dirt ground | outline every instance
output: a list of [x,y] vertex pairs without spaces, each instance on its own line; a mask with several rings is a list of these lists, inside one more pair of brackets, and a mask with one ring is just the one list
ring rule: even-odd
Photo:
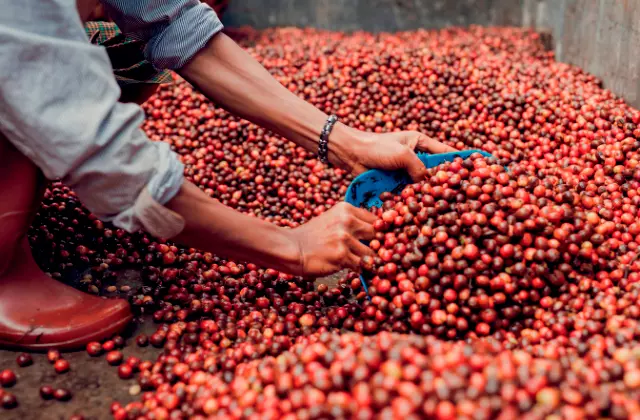
[[[68,419],[75,414],[81,414],[86,420],[111,419],[109,407],[113,401],[125,403],[135,400],[137,396],[130,394],[130,388],[137,383],[135,379],[123,381],[117,375],[117,367],[109,366],[104,357],[91,358],[84,350],[64,354],[64,358],[70,362],[71,370],[63,374],[56,373],[44,354],[33,354],[34,364],[28,367],[20,368],[16,362],[17,352],[1,350],[0,355],[0,371],[9,368],[16,373],[18,380],[16,385],[5,390],[15,394],[20,406],[11,410],[0,409],[0,420],[26,420],[37,419],[56,420]],[[127,339],[127,345],[123,351],[125,358],[131,356],[154,361],[161,350],[152,347],[140,348],[134,343],[134,336]],[[66,388],[72,392],[73,398],[67,402],[59,402],[55,400],[44,401],[39,394],[39,390],[42,385]],[[132,328],[135,335],[144,332],[149,334],[155,332],[153,321],[146,321]]]
[[[16,358],[20,352],[0,350],[0,370],[12,369],[18,377],[17,384],[10,388],[4,389],[16,395],[19,404],[16,408],[9,410],[0,409],[0,420],[57,420],[68,419],[75,414],[81,414],[86,420],[110,419],[110,404],[115,401],[125,404],[140,397],[130,393],[131,387],[137,384],[136,378],[124,381],[117,376],[117,367],[110,366],[103,356],[92,358],[83,350],[64,354],[63,357],[69,361],[72,370],[63,374],[57,374],[46,358],[46,354],[32,354],[34,362],[31,366],[22,368],[17,365]],[[144,360],[155,361],[161,350],[150,346],[143,348],[136,345],[135,338],[140,333],[150,334],[156,331],[156,326],[150,318],[133,323],[124,335],[127,344],[122,351],[125,357],[134,356]],[[73,398],[67,402],[61,402],[54,400],[44,401],[39,394],[39,388],[44,385],[66,388],[72,392]],[[136,272],[128,271],[118,276],[117,286],[126,284],[135,287],[140,285],[140,279]]]
[[[76,414],[80,414],[87,420],[111,419],[110,405],[114,400],[124,404],[138,399],[140,395],[132,395],[137,383],[136,379],[122,380],[117,375],[117,368],[107,364],[104,356],[92,358],[84,350],[64,354],[64,358],[70,362],[71,370],[63,374],[56,373],[44,354],[32,354],[34,362],[31,366],[22,368],[17,365],[16,358],[20,352],[0,350],[0,370],[12,369],[18,377],[17,384],[10,388],[5,389],[17,397],[19,404],[16,408],[9,410],[0,409],[0,420],[65,420]],[[136,346],[135,336],[141,333],[149,335],[156,330],[156,326],[152,320],[148,319],[131,326],[130,330],[124,335],[127,343],[123,351],[124,357],[134,356],[144,360],[155,361],[161,350],[150,346],[143,348]],[[42,385],[65,388],[71,391],[73,396],[69,402],[61,402],[54,400],[44,401],[39,394],[39,390]],[[136,276],[129,272],[119,276],[118,285],[128,284],[135,288],[139,280]],[[319,283],[336,284],[340,273],[330,277],[318,280]]]

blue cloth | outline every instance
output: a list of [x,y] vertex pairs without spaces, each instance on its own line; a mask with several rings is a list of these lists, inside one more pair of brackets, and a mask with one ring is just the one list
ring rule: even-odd
[[[151,142],[140,128],[145,115],[138,105],[118,103],[120,91],[113,75],[110,61],[104,48],[89,44],[74,0],[0,0],[0,130],[17,148],[37,165],[49,179],[61,179],[76,192],[85,205],[99,217],[129,231],[138,230],[143,226],[133,205],[145,186],[153,199],[163,205],[176,195],[183,182],[183,165],[165,142]],[[195,0],[104,0],[103,4],[120,28],[147,42],[145,56],[156,68],[179,69],[186,63],[223,27],[212,8]]]

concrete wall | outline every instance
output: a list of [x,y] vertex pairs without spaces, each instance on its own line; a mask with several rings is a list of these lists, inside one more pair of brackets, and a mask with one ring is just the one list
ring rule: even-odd
[[437,28],[451,26],[465,26],[470,24],[491,25],[503,24],[516,25],[521,21],[520,0],[232,0],[225,15],[225,22],[232,26],[249,25],[258,29],[273,26],[309,26],[334,30],[394,31],[406,29],[428,28]]
[[624,98],[635,107],[640,107],[640,0],[525,0],[523,11],[523,24],[533,26],[539,29],[546,28],[550,29],[553,35],[557,59],[580,67],[602,79],[606,87]]
[[225,16],[225,23],[229,26],[249,25],[256,28],[276,26],[309,26],[334,30],[394,31],[421,28],[440,28],[450,26],[466,26],[470,24],[528,26],[550,31],[553,36],[556,56],[559,60],[579,66],[602,79],[606,86],[635,106],[640,108],[640,0],[232,0]]

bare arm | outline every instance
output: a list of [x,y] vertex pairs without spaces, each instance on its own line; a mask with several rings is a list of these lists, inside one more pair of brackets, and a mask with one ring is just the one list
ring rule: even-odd
[[[225,34],[221,33],[213,37],[207,46],[180,70],[180,74],[215,102],[222,105],[231,112],[277,133],[310,151],[316,152],[318,136],[328,116],[323,112],[294,94],[283,86],[259,63]],[[330,162],[343,167],[351,165],[346,143],[350,139],[345,126],[337,123],[331,137]]]
[[[252,57],[225,34],[219,33],[183,67],[179,71],[182,76],[196,86],[207,96],[233,113],[271,130],[312,152],[316,152],[319,135],[328,116],[323,112],[288,90],[275,79]],[[414,153],[414,148],[436,153],[455,150],[418,132],[398,132],[378,135],[360,131],[338,123],[331,134],[329,142],[329,161],[333,164],[358,173],[370,168],[393,169],[405,168],[417,181],[424,176],[425,168]]]
[[298,271],[299,259],[297,246],[291,235],[291,231],[262,220],[242,214],[209,197],[193,184],[186,182],[177,195],[166,206],[181,215],[186,221],[186,226],[182,233],[173,239],[178,242],[223,256],[239,260],[243,260],[293,273]]
[[182,216],[186,222],[184,230],[173,239],[180,243],[233,259],[251,262],[298,275],[318,276],[332,273],[344,268],[358,269],[361,256],[372,255],[372,251],[358,241],[372,239],[374,235],[372,223],[377,218],[365,210],[341,203],[326,213],[306,224],[295,229],[282,228],[265,221],[239,213],[212,199],[191,183],[185,182],[176,196],[167,204],[168,208]]

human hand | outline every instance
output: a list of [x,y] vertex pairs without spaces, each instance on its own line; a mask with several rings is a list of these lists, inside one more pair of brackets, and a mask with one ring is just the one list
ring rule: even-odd
[[373,251],[359,240],[370,240],[374,238],[373,222],[376,220],[376,216],[366,210],[341,202],[326,212],[303,225],[289,231],[292,239],[298,246],[299,254],[298,264],[291,268],[292,274],[316,277],[331,274],[345,268],[358,270],[361,258],[366,255],[374,256]]
[[[362,131],[341,125],[340,130],[336,132],[336,139],[339,145],[339,161],[356,175],[371,169],[381,169],[390,170],[405,169],[415,182],[423,179],[426,173],[426,168],[415,153],[416,150],[431,153],[443,153],[456,151],[456,149],[416,131],[408,131],[377,134]],[[330,138],[329,145],[330,150],[332,139]]]

